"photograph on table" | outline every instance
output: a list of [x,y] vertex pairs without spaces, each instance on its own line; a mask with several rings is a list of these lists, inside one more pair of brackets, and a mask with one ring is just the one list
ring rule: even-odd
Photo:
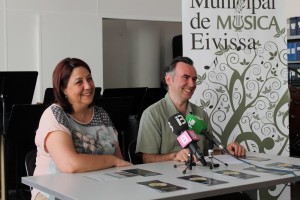
[[150,181],[142,182],[138,182],[138,184],[144,185],[156,190],[160,191],[161,192],[171,192],[181,190],[183,190],[188,189],[180,186],[179,186],[164,182],[163,182],[159,180],[152,180]]
[[220,171],[216,171],[215,173],[228,176],[234,177],[242,179],[247,179],[259,177],[260,176],[248,174],[241,172],[229,170],[222,170]]
[[190,181],[199,183],[209,186],[221,184],[227,183],[229,182],[218,180],[213,178],[205,177],[197,175],[191,175],[187,176],[179,177],[177,178],[188,180]]

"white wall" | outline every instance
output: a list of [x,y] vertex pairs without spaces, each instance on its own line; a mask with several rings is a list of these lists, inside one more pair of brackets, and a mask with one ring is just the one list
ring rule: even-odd
[[298,0],[286,0],[287,4],[287,18],[298,16],[300,16],[300,9],[299,11],[300,5],[300,1]]
[[162,72],[163,67],[170,63],[173,57],[172,52],[172,41],[173,37],[182,33],[181,26],[181,22],[165,22],[138,20],[131,20],[103,19],[103,68],[104,72],[103,83],[104,88],[137,87],[160,87]]
[[[44,90],[48,87],[52,87],[51,78],[53,69],[58,62],[63,58],[68,57],[79,57],[86,61],[91,67],[96,86],[103,87],[102,17],[126,19],[173,21],[181,21],[181,0],[120,0],[116,1],[106,0],[90,0],[86,1],[78,0],[0,0],[0,71],[13,71],[17,70],[30,71],[38,71],[39,75],[33,103],[42,101]],[[170,9],[173,12],[165,12]]]
[[103,88],[109,88],[128,87],[128,51],[127,42],[128,38],[127,33],[127,28],[125,20],[105,19],[103,21],[103,73],[105,74],[103,78]]
[[[121,19],[127,19],[174,22],[181,22],[181,0],[119,0],[115,1],[109,0],[90,0],[86,1],[78,0],[0,0],[0,71],[6,71],[19,70],[30,71],[35,70],[39,72],[39,75],[33,102],[42,101],[44,89],[51,86],[51,77],[53,69],[58,61],[65,57],[79,57],[86,61],[92,68],[94,78],[97,86],[103,87],[103,67],[102,34],[102,18]],[[287,17],[296,16],[300,15],[299,9],[300,5],[300,0],[287,0],[288,7]],[[162,53],[171,54],[163,49]]]
[[96,73],[94,77],[97,85],[102,85],[102,49],[101,30],[101,20],[99,20],[97,11],[98,1],[94,0],[83,2],[79,0],[76,1],[72,0],[42,0],[28,0],[24,1],[20,0],[2,0],[3,8],[0,15],[5,19],[0,30],[4,30],[3,41],[4,46],[3,57],[3,64],[0,70],[17,71],[39,71],[39,76],[34,96],[33,103],[42,101],[43,95],[45,88],[52,86],[51,81],[52,71],[55,66],[62,58],[69,57],[79,57],[86,61],[91,67],[92,71]]
[[181,0],[119,0],[115,1],[111,0],[100,0],[99,9],[99,13],[102,17],[107,18],[130,19],[148,20],[153,21],[181,21]]
[[96,85],[98,86],[103,84],[102,79],[103,75],[102,68],[102,42],[99,34],[102,29],[100,20],[95,17],[92,17],[88,15],[80,15],[71,13],[67,15],[59,13],[60,14],[53,13],[53,14],[42,15],[41,36],[42,34],[41,47],[41,57],[42,63],[41,78],[43,78],[42,87],[52,85],[51,74],[56,64],[65,57],[77,57],[82,59],[88,63],[91,68]]
[[5,70],[6,62],[6,49],[7,51],[6,42],[6,32],[4,27],[6,27],[6,10],[4,8],[4,4],[2,1],[0,4],[0,27],[1,25],[0,32],[0,69],[1,71]]

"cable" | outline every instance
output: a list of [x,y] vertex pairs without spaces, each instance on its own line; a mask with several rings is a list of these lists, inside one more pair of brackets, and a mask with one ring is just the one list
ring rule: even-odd
[[300,181],[300,177],[296,174],[295,173],[294,171],[286,170],[277,169],[271,168],[262,167],[249,162],[245,160],[235,156],[231,154],[230,155],[238,160],[251,166],[255,166],[253,167],[261,169],[266,170],[268,171],[269,170],[273,171],[282,172],[288,174],[292,174],[295,178],[297,183],[298,182]]

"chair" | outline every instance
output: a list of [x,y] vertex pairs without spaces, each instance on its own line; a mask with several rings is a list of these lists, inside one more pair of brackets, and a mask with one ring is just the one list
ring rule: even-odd
[[108,88],[104,89],[102,97],[126,97],[130,96],[134,97],[134,108],[133,106],[130,114],[133,115],[138,115],[140,109],[141,103],[143,99],[147,89],[147,87],[136,87],[132,88]]
[[7,134],[5,135],[4,156],[5,180],[5,184],[6,200],[11,200],[18,199],[23,200],[27,195],[29,187],[21,183],[21,177],[26,176],[27,173],[24,164],[26,153],[31,150],[37,148],[34,142],[35,134],[36,130],[37,130],[40,118],[45,108],[43,104],[30,105],[26,104],[22,104],[18,105],[17,104],[13,106],[10,118],[8,125]]
[[143,112],[143,111],[151,105],[163,98],[164,98],[167,92],[164,88],[147,88],[146,92],[141,103],[140,109],[139,111],[138,118],[139,120],[141,116]]
[[46,88],[44,95],[43,104],[47,106],[45,107],[47,107],[53,103],[54,101],[54,99],[53,88]]
[[174,36],[172,40],[172,46],[173,54],[173,58],[175,58],[179,56],[182,56],[183,54],[183,49],[182,45],[183,47],[182,40],[182,35],[176,35],[178,36]]
[[37,150],[35,149],[30,151],[26,154],[25,159],[25,167],[27,176],[33,176],[34,171],[36,166],[36,160]]
[[[35,149],[30,151],[26,154],[25,159],[25,167],[27,176],[33,176],[36,165],[36,160],[37,150]],[[29,191],[28,189],[28,192],[27,196],[32,196],[30,195],[31,193],[32,188],[31,186]]]
[[128,146],[128,153],[129,161],[133,164],[143,164],[142,158],[140,154],[135,153],[136,147],[136,140],[135,140],[131,142],[130,142]]
[[130,119],[130,113],[134,104],[134,99],[131,95],[130,97],[104,97],[97,99],[94,100],[94,104],[98,106],[103,108],[108,114],[118,132],[118,137],[120,145],[121,150],[125,160],[129,160],[127,158],[127,147],[130,140],[131,142],[131,136],[135,131],[130,130],[130,126],[134,121]]

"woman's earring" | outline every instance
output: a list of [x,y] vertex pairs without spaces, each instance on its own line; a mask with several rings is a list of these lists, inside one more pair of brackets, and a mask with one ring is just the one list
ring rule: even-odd
[[68,99],[68,97],[69,96],[65,95],[65,98]]

